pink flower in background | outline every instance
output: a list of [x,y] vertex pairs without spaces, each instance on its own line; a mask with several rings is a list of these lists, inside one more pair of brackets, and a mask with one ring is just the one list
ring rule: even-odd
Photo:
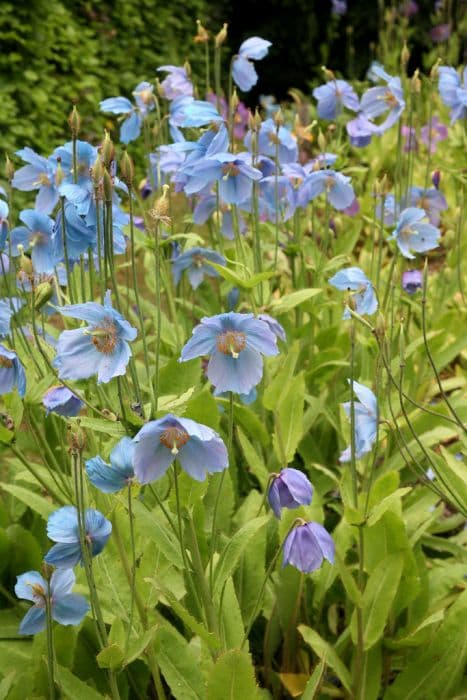
[[434,27],[430,32],[430,37],[434,43],[441,43],[448,40],[451,35],[451,28],[450,24],[441,24]]
[[437,116],[434,116],[429,123],[421,128],[421,141],[429,148],[431,153],[435,153],[437,148],[437,143],[446,139],[448,135],[448,128],[444,123],[440,122]]
[[418,142],[416,134],[416,129],[413,127],[402,126],[402,134],[404,138],[404,146],[403,148],[404,152],[414,151],[418,151]]

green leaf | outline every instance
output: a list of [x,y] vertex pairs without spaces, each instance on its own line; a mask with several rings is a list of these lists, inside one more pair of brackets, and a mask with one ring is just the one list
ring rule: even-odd
[[404,555],[401,551],[388,556],[379,563],[369,578],[364,591],[362,602],[363,629],[364,649],[369,650],[383,635],[391,607],[397,592],[404,562]]
[[298,629],[304,640],[313,650],[318,657],[334,670],[339,679],[348,692],[351,693],[352,683],[352,679],[349,671],[338,655],[334,648],[327,642],[316,632],[312,629],[304,625],[299,625]]
[[448,450],[441,446],[440,447],[441,454],[444,460],[437,458],[436,462],[441,475],[448,484],[455,496],[457,501],[463,508],[467,508],[467,467],[465,463],[456,459]]
[[237,649],[233,649],[228,651],[223,655],[219,657],[209,676],[207,691],[207,700],[218,700],[222,699],[235,700],[257,700],[258,696],[258,689],[255,678],[253,665],[250,657],[247,652]]
[[376,523],[384,514],[386,512],[395,508],[400,514],[401,508],[401,498],[408,493],[412,491],[411,487],[398,488],[394,493],[387,496],[379,503],[373,507],[369,515],[367,523],[370,527]]
[[180,603],[172,592],[168,589],[159,585],[157,581],[150,579],[151,582],[156,589],[167,599],[174,614],[177,615],[187,628],[194,634],[200,637],[210,648],[215,649],[220,647],[220,642],[213,633],[208,632],[205,626],[196,620],[186,608]]
[[304,691],[302,695],[301,700],[315,700],[318,696],[322,683],[324,679],[324,675],[326,670],[326,664],[325,660],[321,660],[315,668],[311,676],[308,681]]
[[304,373],[300,372],[287,386],[275,414],[275,430],[273,438],[274,447],[277,455],[280,461],[284,466],[292,461],[301,439],[303,435],[303,421],[305,388]]
[[124,653],[120,646],[114,643],[106,647],[100,651],[96,658],[99,667],[114,670],[121,667],[124,657]]
[[146,649],[152,642],[158,629],[156,625],[147,630],[139,637],[134,640],[133,639],[129,645],[128,652],[123,662],[125,666],[130,664],[138,658],[142,657]]
[[83,428],[89,429],[93,432],[103,433],[112,437],[122,437],[126,435],[125,427],[118,421],[107,420],[83,416],[78,419],[69,419],[72,425],[77,426],[78,423]]
[[350,600],[360,608],[362,604],[362,597],[351,572],[346,564],[342,560],[338,554],[335,555],[335,565],[343,584],[346,592]]
[[273,271],[267,271],[253,275],[247,280],[226,267],[213,262],[206,260],[206,263],[213,267],[223,278],[244,289],[251,289],[260,283],[274,276],[277,273]]
[[85,683],[66,668],[58,665],[56,668],[56,680],[64,695],[68,700],[102,700],[102,695],[90,686]]
[[0,488],[9,493],[40,515],[46,521],[54,509],[55,511],[55,506],[42,496],[29,489],[13,484],[0,483]]
[[205,696],[204,682],[198,661],[191,648],[182,636],[167,624],[157,630],[155,638],[155,649],[159,666],[163,675],[169,686],[173,696],[178,700],[204,700]]
[[0,639],[4,640],[9,639],[19,639],[24,638],[18,632],[21,619],[20,611],[18,608],[18,614],[13,610],[7,609],[5,610],[0,610]]
[[[145,536],[155,543],[159,548],[165,557],[175,566],[179,569],[183,569],[184,565],[180,550],[179,544],[172,532],[161,519],[157,517],[153,512],[148,510],[139,500],[133,498],[133,509],[140,534]],[[117,497],[121,502],[126,504],[126,500],[122,497]]]
[[248,522],[233,535],[222,552],[214,572],[214,593],[219,594],[225,582],[234,572],[237,566],[241,556],[256,533],[270,521],[269,516],[261,516]]
[[269,476],[269,472],[266,467],[263,458],[258,453],[246,435],[241,428],[237,426],[236,432],[237,438],[250,471],[256,477],[263,488],[266,486]]
[[293,292],[289,293],[283,296],[278,300],[273,302],[270,307],[272,313],[277,316],[288,312],[297,306],[305,302],[319,294],[322,293],[322,289],[318,288],[306,288]]

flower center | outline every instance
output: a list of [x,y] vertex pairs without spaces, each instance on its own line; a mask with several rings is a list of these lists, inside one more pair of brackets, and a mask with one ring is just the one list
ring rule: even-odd
[[112,354],[115,349],[118,339],[118,333],[117,328],[114,322],[110,320],[105,320],[101,326],[96,326],[91,331],[87,331],[87,334],[91,335],[91,342],[98,351],[106,355]]
[[179,448],[183,447],[189,440],[190,438],[189,434],[184,429],[173,426],[164,430],[160,437],[160,442],[175,455],[179,453]]
[[329,191],[333,189],[336,183],[334,178],[330,176],[328,176],[325,181],[326,190]]
[[236,176],[240,173],[240,169],[239,168],[235,163],[231,162],[232,163],[227,163],[223,165],[222,170],[224,177],[226,178],[230,176]]
[[41,186],[48,186],[52,183],[46,173],[40,173],[38,177],[38,179],[35,184],[37,184]]
[[388,90],[384,95],[384,99],[386,103],[390,108],[394,108],[398,106],[398,101],[394,94]]
[[149,104],[152,100],[152,94],[151,90],[147,89],[140,91],[139,96],[140,98],[144,104]]
[[239,353],[245,349],[246,345],[246,337],[245,333],[234,331],[227,331],[217,336],[216,342],[217,348],[222,354],[231,355],[235,359],[239,358]]
[[5,357],[1,356],[0,357],[0,367],[7,368],[11,368],[13,365],[13,361]]
[[428,199],[425,197],[421,197],[417,202],[416,206],[425,210],[426,211],[428,211],[430,206]]
[[47,239],[43,232],[37,231],[33,231],[30,237],[30,246],[33,247],[36,245],[40,245],[45,243]]
[[196,267],[201,268],[204,263],[205,258],[202,255],[198,254],[194,254],[192,259],[193,261],[193,263]]

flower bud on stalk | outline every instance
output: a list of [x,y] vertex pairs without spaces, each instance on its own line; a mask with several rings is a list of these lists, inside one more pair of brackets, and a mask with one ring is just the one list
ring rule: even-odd
[[69,116],[68,121],[72,134],[73,138],[77,138],[81,128],[81,118],[77,109],[76,105],[73,105],[73,109]]
[[7,180],[10,181],[14,178],[15,170],[13,164],[9,158],[7,154],[5,157],[5,175]]
[[226,23],[225,22],[222,28],[216,36],[215,39],[215,44],[216,48],[219,48],[225,41],[227,37],[227,32],[228,24]]
[[133,182],[135,171],[133,162],[125,148],[120,163],[120,168],[121,178],[127,185],[131,186]]
[[111,139],[108,131],[105,131],[104,139],[101,148],[101,152],[103,161],[106,168],[108,169],[113,161],[115,156],[115,150],[114,145]]
[[194,38],[194,42],[197,43],[206,43],[209,39],[209,34],[205,27],[202,25],[200,19],[196,20],[197,28],[197,33]]
[[38,311],[51,299],[54,293],[54,288],[50,281],[44,281],[39,284],[35,289],[34,300],[34,309]]

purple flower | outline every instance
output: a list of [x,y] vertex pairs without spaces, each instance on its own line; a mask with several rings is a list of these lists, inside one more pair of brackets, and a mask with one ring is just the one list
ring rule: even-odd
[[[82,561],[82,554],[80,540],[77,509],[73,506],[65,506],[50,514],[47,524],[47,536],[56,543],[45,556],[45,561],[60,569],[72,568]],[[84,528],[85,540],[92,557],[96,556],[103,550],[112,530],[112,525],[99,511],[92,509],[86,509],[84,516]]]
[[163,418],[147,423],[135,437],[134,466],[135,473],[140,483],[145,484],[162,477],[176,458],[184,470],[193,478],[198,481],[204,481],[207,473],[220,472],[228,467],[228,455],[226,447],[219,435],[213,429],[186,418],[180,418],[168,413]]
[[46,415],[48,415],[52,412],[65,417],[73,417],[79,414],[84,404],[75,394],[66,387],[58,385],[60,386],[54,386],[47,390],[43,396],[42,401],[43,404],[46,409]]
[[183,272],[187,271],[188,277],[192,288],[196,290],[203,280],[204,276],[219,277],[218,272],[208,263],[211,261],[220,265],[225,265],[225,258],[215,251],[209,249],[198,247],[194,247],[177,256],[172,259],[172,271],[175,285],[179,283]]
[[14,591],[17,597],[34,603],[24,617],[20,625],[19,634],[24,635],[31,635],[43,631],[46,626],[46,600],[50,596],[51,611],[52,619],[63,625],[78,625],[89,610],[89,604],[83,596],[71,592],[75,583],[75,575],[71,569],[60,569],[53,572],[49,583],[36,571],[30,571],[18,576]]
[[421,208],[410,207],[401,212],[397,225],[389,240],[396,240],[399,249],[404,257],[411,259],[415,257],[410,251],[421,253],[437,248],[440,235],[439,229],[432,225],[423,221],[426,217],[426,212]]
[[439,66],[439,90],[442,102],[451,108],[451,125],[457,120],[467,116],[467,67],[464,68],[462,82],[460,76],[453,67],[443,66]]
[[433,171],[431,178],[433,186],[434,184],[435,189],[439,189],[439,187],[441,179],[441,174],[439,169]]
[[12,254],[14,257],[20,255],[20,251],[17,246],[22,246],[25,250],[32,249],[31,258],[35,272],[40,273],[49,273],[53,272],[55,266],[58,261],[55,255],[52,235],[54,227],[54,222],[50,217],[33,209],[26,209],[21,212],[19,217],[25,225],[14,228],[11,232]]
[[403,16],[407,17],[411,17],[418,13],[419,9],[417,2],[413,0],[407,0],[400,5],[399,11]]
[[26,390],[26,375],[23,367],[15,352],[9,350],[0,343],[0,395],[8,394],[12,392],[15,387],[17,387],[19,396],[24,397]]
[[332,80],[318,87],[313,90],[313,96],[318,102],[317,109],[320,119],[335,120],[345,107],[355,112],[359,111],[359,98],[350,84],[343,80]]
[[444,195],[436,188],[431,188],[425,191],[422,187],[413,186],[410,191],[410,205],[425,210],[431,224],[437,226],[441,220],[440,212],[449,209]]
[[[352,296],[353,302],[355,306],[355,311],[359,314],[371,314],[375,313],[378,307],[378,303],[374,288],[361,269],[357,267],[351,267],[340,271],[327,281],[336,288],[343,291],[347,290],[356,292]],[[349,310],[346,306],[342,319],[350,319],[351,315]]]
[[238,55],[234,57],[232,64],[232,77],[237,86],[243,91],[248,92],[257,83],[258,77],[252,60],[262,60],[267,54],[272,43],[259,37],[251,37],[243,42],[240,47]]
[[301,505],[307,505],[311,504],[313,489],[311,484],[306,475],[301,471],[291,468],[285,468],[272,480],[268,493],[268,502],[276,517],[281,519],[281,508],[295,509]]
[[38,190],[35,205],[36,210],[44,214],[50,214],[59,200],[59,195],[55,180],[55,175],[56,165],[51,159],[47,159],[37,154],[31,148],[27,147],[15,153],[23,159],[28,165],[22,167],[15,172],[12,182],[12,187],[22,191],[27,191]]
[[296,526],[289,534],[284,543],[284,547],[283,568],[289,563],[303,573],[309,573],[321,567],[324,558],[333,565],[334,561],[335,546],[332,538],[321,524],[314,522],[308,522]]
[[314,199],[321,194],[325,193],[331,205],[339,210],[345,209],[351,205],[355,198],[355,194],[351,184],[351,178],[345,176],[341,173],[326,169],[324,170],[314,171],[307,176],[300,187],[298,193],[298,204],[303,207],[310,201]]
[[[355,458],[358,459],[371,450],[373,444],[376,439],[378,414],[377,399],[373,392],[365,386],[358,382],[354,381],[351,387],[358,398],[360,402],[354,402],[355,432]],[[339,462],[349,462],[351,459],[351,445],[340,454]],[[342,404],[347,417],[351,420],[351,402],[347,402]]]
[[422,288],[423,284],[423,273],[419,270],[409,270],[402,273],[402,287],[407,293],[411,295],[415,294],[418,290]]
[[448,40],[451,35],[451,25],[447,23],[442,23],[432,28],[430,32],[430,37],[434,43],[441,43]]
[[193,86],[185,67],[179,67],[171,65],[165,65],[157,69],[159,72],[163,71],[168,73],[167,77],[162,81],[160,86],[164,95],[168,100],[172,100],[182,96],[193,96]]
[[345,15],[347,11],[347,1],[345,0],[331,0],[332,4],[332,14],[339,16]]
[[116,493],[132,482],[134,478],[133,457],[134,459],[135,444],[132,439],[128,437],[124,437],[117,444],[110,453],[110,464],[107,464],[99,455],[86,461],[86,470],[89,479],[94,486],[105,493]]
[[403,148],[404,152],[418,151],[418,142],[415,128],[403,125],[401,131],[402,135],[404,139],[404,144]]
[[421,128],[421,141],[430,149],[430,153],[435,153],[437,148],[437,143],[445,140],[448,136],[448,129],[446,125],[439,121],[438,117],[434,116],[429,123]]
[[246,394],[261,381],[263,370],[263,361],[261,355],[269,356],[278,354],[276,335],[271,331],[268,324],[250,314],[230,312],[215,316],[203,318],[200,324],[194,328],[192,336],[182,350],[180,361],[186,361],[205,355],[210,357],[207,369],[207,376],[215,388],[216,394],[230,391],[241,394]]
[[62,331],[57,344],[57,354],[52,364],[59,370],[59,377],[65,379],[85,379],[95,374],[98,376],[98,383],[107,383],[114,377],[124,375],[128,363],[131,356],[131,351],[128,342],[136,339],[137,331],[112,306],[110,296],[110,290],[107,290],[104,305],[93,302],[64,306],[59,309],[62,315],[76,318],[89,322],[88,326],[73,330]]

